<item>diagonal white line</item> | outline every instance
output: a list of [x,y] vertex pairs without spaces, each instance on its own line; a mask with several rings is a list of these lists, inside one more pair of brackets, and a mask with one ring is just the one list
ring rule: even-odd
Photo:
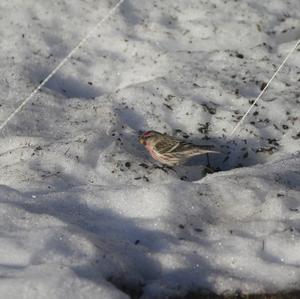
[[100,25],[101,25],[108,19],[113,15],[116,10],[125,0],[120,0],[107,14],[104,18],[99,21],[85,36],[71,51],[53,70],[33,91],[28,97],[24,99],[20,105],[15,109],[1,125],[0,128],[0,133],[2,130],[15,115],[24,107],[41,88],[50,80],[53,76],[69,59],[91,36],[95,33]]
[[288,54],[283,61],[271,78],[264,88],[244,115],[234,128],[229,136],[232,136],[235,132],[240,126],[249,113],[258,101],[262,96],[273,80],[289,58],[298,46],[300,43],[300,38],[295,45],[289,52]]

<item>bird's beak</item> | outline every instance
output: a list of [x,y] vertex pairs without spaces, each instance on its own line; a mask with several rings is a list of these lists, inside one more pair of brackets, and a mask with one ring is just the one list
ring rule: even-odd
[[142,136],[140,137],[139,138],[139,142],[144,145],[146,144],[145,140]]

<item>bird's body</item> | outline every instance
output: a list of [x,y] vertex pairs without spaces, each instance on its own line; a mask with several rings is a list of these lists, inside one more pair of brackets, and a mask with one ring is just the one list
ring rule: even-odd
[[142,134],[139,138],[140,143],[144,144],[146,148],[154,159],[165,165],[173,167],[174,166],[182,164],[188,159],[194,156],[200,155],[208,153],[219,153],[208,149],[208,146],[205,147],[188,143],[174,137],[154,131],[147,131]]

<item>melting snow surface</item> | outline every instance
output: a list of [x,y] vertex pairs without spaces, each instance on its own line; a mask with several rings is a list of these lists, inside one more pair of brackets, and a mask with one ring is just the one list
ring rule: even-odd
[[[132,294],[143,299],[183,296],[189,292],[208,291],[220,294],[237,292],[252,293],[300,290],[300,92],[300,51],[296,51],[242,125],[242,129],[231,138],[229,134],[300,36],[300,4],[299,0],[187,1],[148,1],[126,0],[113,16],[99,28],[97,32],[9,123],[1,133],[0,154],[0,298],[128,298]],[[0,118],[1,124],[99,20],[105,16],[116,1],[38,1],[2,0],[0,4],[0,87]],[[165,132],[198,144],[213,144],[222,154],[209,156],[212,174],[206,174],[207,157],[197,158],[173,170],[161,168],[137,141],[140,131],[150,129]]]

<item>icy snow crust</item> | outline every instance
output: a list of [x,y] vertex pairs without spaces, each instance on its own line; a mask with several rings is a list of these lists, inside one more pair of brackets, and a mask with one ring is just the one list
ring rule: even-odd
[[[145,1],[125,0],[121,7],[51,80],[9,124],[2,133],[0,148],[0,224],[0,298],[128,298],[133,294],[144,299],[182,296],[192,291],[211,291],[219,294],[240,291],[244,293],[274,292],[300,289],[300,160],[299,89],[300,59],[299,50],[294,53],[271,87],[246,120],[239,134],[229,138],[230,132],[299,37],[300,5],[299,0],[239,1]],[[0,4],[1,70],[0,85],[1,123],[79,41],[87,31],[103,17],[116,1],[40,1],[2,0]],[[161,169],[137,142],[139,131],[149,129],[165,132],[199,144],[214,144],[222,153],[216,156],[210,155],[211,168],[220,171],[205,176],[206,157],[201,157],[174,171]]]

